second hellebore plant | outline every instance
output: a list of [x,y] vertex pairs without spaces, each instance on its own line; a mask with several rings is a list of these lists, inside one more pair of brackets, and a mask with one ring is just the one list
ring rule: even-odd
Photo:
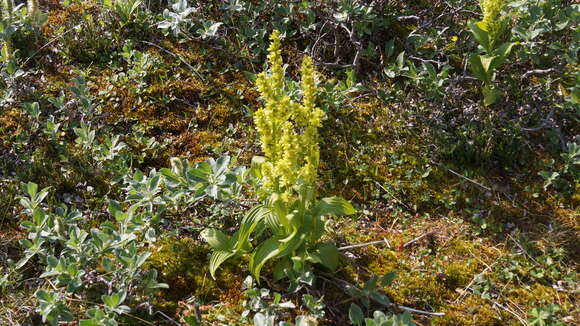
[[487,106],[499,102],[500,94],[493,84],[496,76],[495,70],[504,63],[516,43],[507,42],[498,46],[505,31],[507,24],[507,17],[501,15],[501,12],[507,4],[507,0],[480,0],[480,4],[483,14],[483,20],[476,22],[470,22],[469,26],[474,36],[483,49],[484,54],[473,53],[469,60],[471,69],[474,75],[484,83],[482,90],[484,98],[483,104]]
[[316,84],[314,67],[311,59],[307,57],[302,61],[301,74],[302,103],[294,102],[286,92],[280,45],[280,32],[274,31],[270,37],[269,55],[270,73],[263,72],[258,76],[257,85],[265,104],[255,114],[255,124],[260,137],[264,157],[254,157],[252,165],[253,174],[258,178],[260,185],[258,192],[263,200],[261,204],[250,209],[241,222],[239,230],[231,237],[216,229],[209,229],[204,232],[204,238],[214,250],[210,260],[210,271],[213,277],[220,264],[232,257],[250,253],[249,270],[258,282],[261,269],[268,260],[278,259],[274,269],[274,280],[289,277],[293,288],[300,282],[311,283],[313,278],[310,263],[318,263],[333,271],[337,267],[339,254],[335,245],[321,240],[326,228],[326,217],[330,215],[340,216],[354,214],[355,210],[350,203],[341,198],[331,197],[317,200],[315,184],[319,159],[318,130],[325,116],[323,111],[315,105]]

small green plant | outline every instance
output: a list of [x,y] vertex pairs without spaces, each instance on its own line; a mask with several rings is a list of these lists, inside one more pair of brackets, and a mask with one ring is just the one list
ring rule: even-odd
[[194,7],[189,7],[187,0],[179,0],[174,2],[171,6],[172,10],[168,9],[164,9],[163,16],[164,20],[157,25],[159,29],[163,31],[167,34],[171,33],[174,37],[178,37],[189,30],[193,24],[192,18],[188,18],[191,14],[197,11]]
[[15,278],[16,276],[16,272],[14,268],[14,264],[11,260],[6,261],[8,264],[8,268],[0,267],[0,275],[2,275],[0,278],[0,294],[2,295],[6,295],[11,288],[16,284]]
[[177,0],[171,5],[171,9],[165,9],[163,13],[163,20],[157,25],[166,35],[170,33],[175,37],[184,37],[187,39],[193,39],[197,36],[204,40],[209,39],[216,39],[220,28],[223,24],[223,22],[216,22],[201,16],[191,17],[193,13],[198,13],[201,9],[188,6],[187,0]]
[[37,130],[39,127],[41,122],[40,119],[41,112],[40,107],[38,102],[33,102],[35,103],[23,103],[23,107],[27,114],[30,116],[31,120],[31,126],[33,130]]
[[404,71],[400,75],[410,78],[412,82],[418,86],[423,85],[427,96],[430,98],[435,98],[442,97],[445,93],[444,85],[449,77],[449,70],[453,69],[448,65],[443,65],[438,73],[437,68],[428,62],[423,62],[420,66],[416,67],[412,61],[409,61]]
[[292,309],[296,306],[290,301],[282,301],[282,296],[278,293],[271,294],[270,290],[264,288],[260,289],[256,288],[252,277],[248,276],[244,282],[245,294],[248,296],[249,300],[245,301],[244,305],[245,309],[242,315],[243,318],[247,318],[251,312],[255,312],[253,319],[254,325],[267,326],[274,326],[276,321],[277,315],[282,311],[286,309]]
[[[571,141],[567,146],[567,151],[560,154],[562,158],[563,162],[562,168],[558,171],[550,170],[546,170],[539,172],[539,175],[544,178],[544,190],[546,190],[550,187],[553,187],[564,194],[569,195],[572,193],[575,185],[570,183],[567,179],[568,178],[575,182],[580,179],[580,145]],[[552,160],[548,163],[552,166],[556,163]]]
[[509,55],[513,47],[516,43],[507,42],[500,45],[504,33],[507,25],[507,17],[501,14],[506,5],[506,0],[480,0],[480,6],[483,12],[483,20],[476,22],[470,22],[469,26],[475,38],[480,45],[484,54],[475,53],[470,56],[469,60],[472,73],[483,82],[482,93],[484,98],[483,103],[487,106],[498,102],[500,98],[500,93],[493,83],[496,77],[496,69],[504,63]]
[[566,324],[558,319],[556,315],[561,310],[560,306],[555,304],[551,304],[543,307],[531,309],[528,313],[528,319],[529,325],[536,326],[563,326]]
[[[401,51],[397,56],[394,61],[389,61],[385,62],[385,67],[383,68],[383,72],[387,78],[394,78],[403,74],[407,72],[409,69],[405,64],[405,51]],[[388,58],[392,56],[394,50],[394,46],[392,42],[387,44],[386,51],[386,57]]]
[[[395,278],[395,272],[390,272],[381,277],[375,275],[365,283],[362,288],[350,285],[348,285],[346,289],[351,298],[347,301],[359,301],[367,311],[371,309],[371,301],[375,302],[383,306],[394,306],[383,292],[382,294],[381,288],[391,285]],[[349,320],[356,326],[362,326],[364,321],[364,326],[414,326],[415,324],[411,321],[412,317],[408,311],[400,315],[392,314],[386,314],[380,311],[375,311],[372,318],[366,318],[362,308],[358,304],[353,302],[350,306],[349,311]]]
[[23,73],[19,70],[17,59],[18,49],[15,49],[13,43],[13,38],[22,30],[26,27],[27,18],[25,9],[22,3],[16,6],[15,5],[13,0],[0,0],[0,62],[4,66],[3,73],[6,72],[7,76],[4,76],[7,82],[11,79],[17,77],[15,75]]
[[241,316],[246,320],[250,314],[254,312],[253,321],[253,326],[309,326],[318,324],[317,320],[324,317],[322,300],[317,300],[310,295],[304,295],[302,299],[303,305],[312,313],[309,315],[303,315],[297,316],[294,323],[283,321],[276,323],[282,313],[289,309],[295,309],[296,305],[290,301],[283,301],[280,293],[271,293],[270,290],[263,288],[259,289],[255,287],[255,283],[252,277],[248,276],[244,282],[245,294],[249,297],[244,303],[245,309]]
[[412,322],[412,317],[410,313],[406,312],[402,314],[398,315],[394,314],[386,314],[381,311],[375,311],[372,318],[364,318],[364,315],[361,309],[356,304],[352,304],[350,308],[349,313],[349,317],[354,326],[360,326],[415,326],[416,324]]
[[479,235],[485,234],[487,233],[492,234],[502,232],[504,229],[503,225],[497,222],[492,220],[489,216],[486,216],[486,212],[477,210],[472,213],[471,220],[474,224],[474,228],[473,230],[474,234]]
[[215,22],[207,20],[203,21],[201,26],[196,32],[200,35],[202,39],[211,39],[216,38],[218,34],[219,28],[224,23],[220,22]]
[[141,15],[142,0],[103,0],[103,4],[108,7],[111,8],[118,17],[118,18],[121,23],[121,28],[125,27],[132,22]]
[[389,299],[380,291],[380,288],[388,286],[392,283],[395,278],[395,274],[391,272],[381,277],[375,275],[365,283],[365,285],[361,288],[350,286],[347,289],[348,292],[352,300],[358,301],[363,304],[365,308],[369,309],[371,305],[371,301],[374,301],[383,305],[390,305],[391,303]]
[[48,323],[53,326],[58,325],[60,321],[72,321],[74,318],[69,309],[65,304],[64,297],[56,293],[53,293],[42,290],[38,290],[35,295],[39,303],[37,310],[40,314],[42,318],[43,323]]

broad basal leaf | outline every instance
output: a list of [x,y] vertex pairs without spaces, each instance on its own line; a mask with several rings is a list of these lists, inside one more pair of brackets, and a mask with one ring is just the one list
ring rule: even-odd
[[505,62],[510,53],[513,48],[517,43],[513,43],[509,42],[503,44],[498,48],[494,50],[494,54],[492,62],[489,68],[490,70],[494,70]]
[[311,259],[316,263],[320,263],[331,271],[335,271],[338,265],[339,259],[339,252],[337,248],[334,244],[330,243],[323,243],[318,246],[314,252],[310,253]]
[[334,215],[338,216],[351,215],[357,212],[355,209],[348,201],[343,198],[339,197],[328,197],[320,200],[317,204],[314,210],[316,216]]
[[227,251],[214,251],[211,256],[209,264],[210,274],[214,280],[215,278],[215,272],[220,265],[224,262],[231,257],[235,255],[235,252]]
[[265,218],[271,211],[262,205],[258,205],[249,210],[242,220],[240,228],[236,233],[235,240],[235,251],[241,250],[245,247],[245,243],[247,242],[249,237],[254,230],[262,223]]
[[202,232],[201,236],[214,250],[223,251],[230,251],[232,248],[230,238],[221,231],[216,229],[206,229]]
[[486,85],[482,87],[482,91],[484,98],[484,105],[487,106],[492,105],[498,102],[501,96],[500,92],[492,86],[491,86]]
[[281,242],[279,238],[273,237],[265,241],[257,247],[250,260],[249,267],[251,273],[259,284],[259,275],[262,267],[269,259],[283,257],[288,255],[295,251],[304,241],[305,235],[297,232],[291,239],[283,239],[287,242]]
[[[474,76],[480,80],[487,84],[491,82],[490,77],[488,74],[487,70],[484,66],[482,60],[482,56],[478,54],[474,54],[469,57],[470,68]],[[486,66],[489,67],[489,65]]]
[[260,271],[263,266],[268,260],[273,258],[277,256],[280,252],[280,244],[277,238],[270,238],[259,245],[256,249],[250,260],[249,267],[251,273],[259,284],[259,277]]
[[492,51],[492,46],[490,38],[488,32],[481,27],[483,27],[481,23],[482,22],[475,23],[471,22],[467,25],[471,28],[472,33],[480,45],[484,48],[487,53],[491,53]]

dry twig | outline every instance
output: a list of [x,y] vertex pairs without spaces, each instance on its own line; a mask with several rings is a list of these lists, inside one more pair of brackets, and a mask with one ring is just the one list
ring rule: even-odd
[[391,248],[390,244],[387,239],[382,239],[384,240],[380,240],[363,243],[351,245],[349,245],[338,248],[338,250],[342,251],[345,250],[357,248],[373,245],[382,244],[386,244],[388,248]]
[[425,233],[405,243],[402,247],[405,248],[422,239],[435,233],[434,231],[430,231],[430,232]]

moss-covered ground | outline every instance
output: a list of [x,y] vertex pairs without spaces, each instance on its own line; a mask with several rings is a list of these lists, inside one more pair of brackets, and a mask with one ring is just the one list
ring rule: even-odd
[[[384,239],[383,243],[342,250],[341,266],[334,276],[322,272],[311,292],[324,299],[327,309],[324,325],[340,325],[348,320],[349,297],[335,277],[360,285],[373,276],[396,272],[396,278],[390,286],[383,289],[393,303],[429,312],[443,312],[444,316],[413,315],[418,325],[527,325],[530,310],[554,304],[561,306],[557,317],[569,325],[580,323],[578,264],[580,257],[579,181],[571,179],[571,194],[544,189],[539,173],[554,156],[550,144],[555,136],[546,129],[527,133],[507,124],[516,109],[529,101],[518,87],[498,106],[484,107],[473,101],[479,96],[475,86],[463,86],[461,96],[451,97],[444,112],[411,84],[402,88],[393,81],[376,79],[366,66],[359,72],[366,89],[351,92],[335,107],[329,94],[321,93],[320,102],[328,116],[321,131],[322,139],[319,190],[322,195],[340,195],[353,202],[358,209],[358,215],[333,221],[329,237],[341,247]],[[19,182],[33,181],[53,188],[58,200],[65,198],[58,194],[70,193],[82,196],[81,210],[100,210],[99,198],[113,195],[107,185],[109,176],[90,169],[74,143],[74,134],[65,134],[58,150],[39,137],[21,141],[29,119],[20,108],[22,102],[38,101],[42,107],[54,112],[46,98],[66,91],[74,77],[84,75],[101,112],[100,125],[115,134],[152,136],[163,145],[161,150],[144,154],[143,160],[136,165],[144,170],[168,166],[170,156],[199,161],[225,153],[236,156],[238,164],[247,164],[259,151],[251,114],[260,104],[255,86],[243,71],[260,72],[264,56],[250,57],[232,47],[201,41],[181,41],[158,34],[152,27],[133,26],[113,32],[101,5],[88,1],[65,7],[55,0],[41,4],[49,19],[37,36],[24,38],[37,51],[21,51],[30,73],[20,79],[16,100],[0,108],[0,261],[17,260],[22,250],[18,242],[25,235],[19,227],[23,214],[15,196],[20,194]],[[209,324],[224,325],[244,324],[240,317],[245,296],[241,285],[246,275],[245,260],[225,264],[214,281],[209,275],[207,261],[210,250],[199,238],[199,226],[220,213],[210,208],[192,211],[182,216],[169,217],[171,230],[157,242],[146,266],[158,269],[160,280],[171,287],[156,294],[153,309],[178,320],[180,315],[198,312]],[[32,265],[14,280],[16,291],[1,290],[0,324],[39,324],[33,292],[40,282]],[[321,84],[330,89],[338,89],[346,74],[320,66]],[[296,71],[300,45],[291,39],[285,43],[291,76]],[[147,56],[147,60],[125,59],[120,55],[125,40],[132,40],[134,50]],[[578,135],[578,125],[563,121],[561,137]],[[75,190],[80,183],[92,185],[96,190],[92,195]],[[447,47],[451,59],[460,52],[453,40]],[[60,168],[64,163],[75,167],[75,173],[63,175]],[[20,161],[18,152],[34,153],[32,161]],[[400,23],[396,32],[404,34],[414,26]],[[275,291],[284,292],[286,284],[267,283]],[[68,119],[73,122],[76,110],[68,108]],[[452,30],[467,34],[462,27],[451,25]],[[299,297],[288,293],[287,297],[299,304]],[[170,323],[158,315],[155,324]],[[390,98],[376,95],[380,92],[392,94]],[[231,226],[226,214],[221,223]],[[138,141],[130,147],[139,153]],[[430,118],[441,113],[441,122]],[[427,6],[413,0],[418,9]],[[461,57],[454,64],[461,66]]]

